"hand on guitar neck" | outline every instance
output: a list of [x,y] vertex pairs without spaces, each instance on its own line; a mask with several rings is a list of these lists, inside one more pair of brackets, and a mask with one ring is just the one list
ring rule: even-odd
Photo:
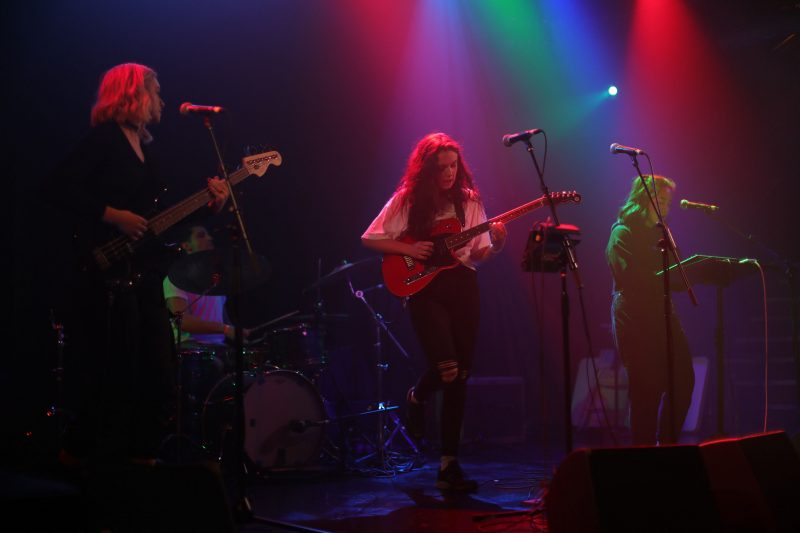
[[501,252],[505,245],[507,234],[507,230],[502,221],[497,221],[495,222],[491,222],[489,226],[489,234],[491,242],[491,246],[487,247],[482,250],[483,255],[480,257],[473,257],[473,259],[479,261],[485,259],[492,254],[496,254]]
[[214,214],[219,213],[223,208],[229,197],[230,193],[227,183],[217,176],[208,179],[208,188],[211,199],[209,202],[209,206]]

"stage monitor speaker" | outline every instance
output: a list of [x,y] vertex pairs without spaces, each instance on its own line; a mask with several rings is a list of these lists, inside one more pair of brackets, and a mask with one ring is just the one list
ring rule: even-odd
[[787,434],[782,430],[737,438],[717,440],[701,444],[700,448],[703,454],[713,494],[725,528],[730,529],[758,531],[800,531],[800,456]]
[[116,492],[108,497],[117,500],[117,508],[112,515],[117,527],[111,527],[112,531],[194,531],[236,532],[235,524],[220,472],[215,465],[161,465],[130,472],[106,488]]
[[719,531],[721,522],[715,507],[701,452],[698,446],[662,446],[607,449],[577,450],[568,455],[558,468],[545,497],[548,526],[550,532],[641,531]]
[[675,446],[577,450],[568,455],[558,468],[545,499],[549,532],[628,531],[632,530],[665,531],[800,531],[800,454],[784,430],[743,437],[710,441],[697,446]]

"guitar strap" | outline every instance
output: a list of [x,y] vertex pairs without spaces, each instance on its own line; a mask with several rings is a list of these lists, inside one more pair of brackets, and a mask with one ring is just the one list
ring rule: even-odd
[[462,228],[465,227],[465,216],[464,207],[462,202],[454,202],[455,211],[458,219],[461,224]]

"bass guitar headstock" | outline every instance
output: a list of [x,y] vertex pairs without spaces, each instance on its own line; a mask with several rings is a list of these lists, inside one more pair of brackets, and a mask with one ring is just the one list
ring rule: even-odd
[[267,151],[245,156],[242,160],[243,167],[247,169],[249,173],[260,177],[264,175],[267,169],[271,165],[280,166],[282,163],[282,156],[276,151]]

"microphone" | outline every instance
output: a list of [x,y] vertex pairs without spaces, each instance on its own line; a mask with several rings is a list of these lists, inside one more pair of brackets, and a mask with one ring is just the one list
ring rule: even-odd
[[710,214],[717,212],[720,208],[716,205],[694,202],[683,199],[680,202],[681,209],[695,209],[703,211]]
[[507,134],[503,136],[502,141],[505,146],[509,147],[515,143],[521,140],[527,140],[534,135],[541,133],[544,130],[536,128],[534,129],[528,130],[512,134]]
[[189,102],[184,102],[180,107],[180,114],[184,115],[193,114],[209,115],[222,113],[226,111],[225,108],[218,106],[213,106],[195,105]]
[[636,156],[646,154],[643,150],[636,148],[625,146],[618,143],[612,143],[610,146],[610,154],[618,154],[622,153],[627,154],[631,156]]

